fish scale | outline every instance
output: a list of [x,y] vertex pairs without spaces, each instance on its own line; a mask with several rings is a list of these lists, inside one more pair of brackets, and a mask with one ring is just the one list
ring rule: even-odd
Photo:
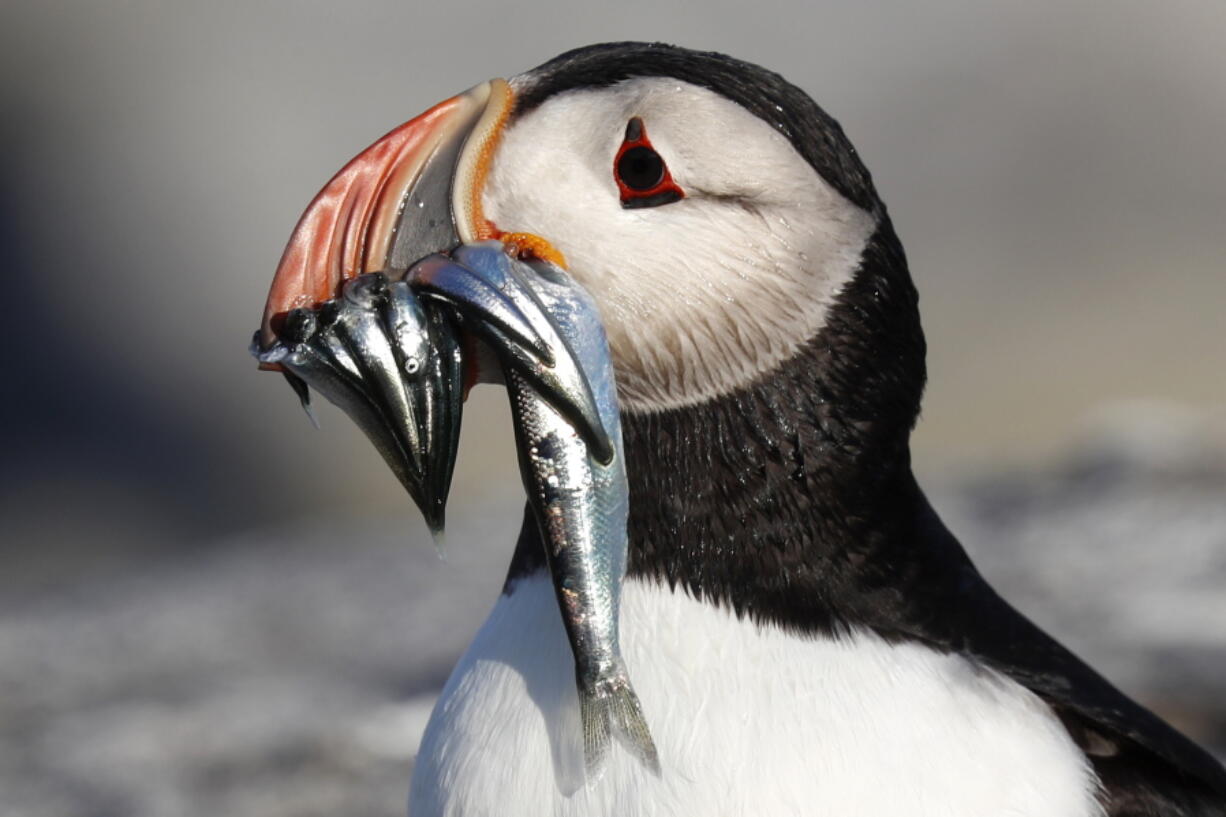
[[[452,306],[492,346],[502,365],[512,410],[522,481],[543,539],[558,603],[574,658],[587,775],[592,781],[600,776],[614,736],[649,769],[659,773],[658,754],[622,657],[619,640],[620,593],[627,559],[628,485],[625,472],[619,409],[611,357],[599,313],[592,297],[562,270],[545,262],[524,263],[510,258],[496,241],[461,246],[447,256],[431,256],[409,271],[407,278],[418,292]],[[525,365],[538,336],[546,339],[550,360]],[[556,399],[559,393],[584,397],[567,403]]]
[[505,374],[517,441],[521,474],[532,511],[542,532],[557,599],[574,656],[586,771],[592,780],[600,775],[614,736],[649,768],[659,773],[658,754],[622,657],[619,639],[620,592],[627,559],[628,485],[625,472],[620,419],[611,359],[598,311],[590,295],[560,269],[539,261],[530,265],[509,261],[500,251],[495,255],[468,246],[455,253],[455,258],[479,274],[487,270],[493,280],[510,280],[529,289],[542,306],[566,348],[587,380],[601,424],[611,439],[614,456],[602,464],[568,418],[548,400],[518,370],[508,367]]

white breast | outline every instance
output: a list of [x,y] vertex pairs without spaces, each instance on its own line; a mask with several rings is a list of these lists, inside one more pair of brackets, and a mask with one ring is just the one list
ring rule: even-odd
[[572,659],[549,580],[542,576],[521,580],[512,595],[502,597],[446,685],[422,740],[410,792],[410,817],[701,815],[705,817],[791,815],[984,817],[988,815],[1064,817],[1101,815],[1088,763],[1046,705],[1023,687],[970,661],[915,645],[891,645],[866,632],[844,639],[794,637],[774,627],[761,627],[652,583],[627,582],[623,594],[622,638],[624,655],[660,752],[662,775],[655,777],[617,746],[602,778],[583,783]]

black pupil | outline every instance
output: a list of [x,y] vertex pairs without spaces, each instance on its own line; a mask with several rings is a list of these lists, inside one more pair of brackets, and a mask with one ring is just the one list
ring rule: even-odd
[[640,145],[627,150],[622,156],[618,164],[618,174],[623,183],[631,189],[641,191],[651,190],[663,180],[665,167],[662,158],[651,148]]

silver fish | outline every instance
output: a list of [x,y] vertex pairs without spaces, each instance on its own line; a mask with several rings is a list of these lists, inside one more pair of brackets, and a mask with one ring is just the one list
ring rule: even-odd
[[309,413],[308,384],[344,410],[367,434],[423,512],[435,535],[441,532],[459,432],[464,366],[459,333],[464,330],[483,340],[498,356],[511,400],[521,472],[530,505],[541,530],[560,608],[574,657],[586,766],[591,779],[599,775],[615,736],[650,769],[659,772],[658,755],[620,652],[618,627],[621,585],[626,570],[628,497],[617,397],[607,342],[594,301],[567,273],[548,264],[516,262],[497,241],[460,246],[449,255],[428,255],[397,281],[381,273],[362,274],[345,283],[341,296],[314,309],[293,309],[275,341],[265,347],[258,332],[251,350],[262,363],[280,366]]
[[[618,404],[607,340],[593,298],[562,270],[542,262],[528,264],[510,259],[496,242],[460,247],[449,259],[510,300],[534,301],[539,309],[521,308],[523,316],[546,316],[548,325],[536,325],[535,332],[553,349],[552,359],[578,365],[578,373],[556,372],[543,378],[540,363],[524,365],[523,346],[535,337],[514,342],[492,319],[480,322],[502,360],[514,421],[521,473],[529,501],[543,537],[557,597],[574,657],[582,726],[585,765],[591,778],[599,775],[615,737],[651,770],[659,772],[658,754],[619,649],[619,616],[621,585],[626,571],[628,495]],[[446,273],[439,262],[408,274],[409,283],[417,289],[428,276],[432,293],[456,304],[459,286],[448,295],[449,283],[461,276]],[[589,429],[576,416],[575,405],[593,405],[601,429]],[[556,379],[573,384],[570,393],[585,392],[591,399],[557,400]],[[475,301],[500,302],[498,298],[473,299],[470,278],[464,296],[470,308]]]
[[[368,436],[421,510],[437,541],[441,541],[447,496],[455,463],[462,408],[464,362],[459,323],[497,350],[506,367],[515,369],[571,421],[603,461],[612,456],[612,448],[580,364],[573,359],[541,303],[525,288],[505,284],[501,290],[445,255],[432,255],[415,266],[411,283],[380,273],[361,274],[344,283],[340,296],[313,309],[299,308],[288,313],[272,344],[264,345],[257,331],[250,350],[262,364],[280,367],[313,422],[309,386],[346,412]],[[490,247],[474,251],[478,258],[495,250]]]
[[444,526],[445,505],[454,466],[462,409],[462,360],[460,344],[450,320],[437,311],[427,312],[405,282],[391,281],[382,273],[367,273],[346,282],[340,296],[314,309],[299,308],[289,313],[278,338],[265,349],[257,332],[250,349],[261,363],[279,366],[311,417],[309,385],[347,413],[367,435],[423,513],[432,532],[439,537]]

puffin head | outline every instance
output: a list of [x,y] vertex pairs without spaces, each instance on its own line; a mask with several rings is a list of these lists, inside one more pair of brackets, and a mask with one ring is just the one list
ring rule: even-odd
[[[483,190],[484,211],[500,229],[543,235],[568,261],[571,274],[594,295],[609,339],[621,402],[631,488],[629,574],[667,582],[743,614],[805,630],[838,626],[851,603],[872,607],[889,588],[873,578],[891,564],[911,563],[896,550],[929,509],[911,475],[909,438],[918,416],[925,378],[925,343],[905,254],[864,164],[840,126],[803,91],[769,70],[723,55],[658,44],[613,43],[574,50],[509,81],[517,98]],[[526,515],[508,581],[541,568],[536,529]]]
[[726,57],[656,45],[612,44],[573,51],[510,81],[518,102],[493,160],[483,194],[485,213],[499,229],[543,235],[567,259],[571,273],[596,298],[608,334],[623,408],[638,413],[698,404],[729,393],[774,369],[821,330],[839,292],[854,277],[882,213],[864,172],[838,126],[797,89],[765,70]]
[[[693,523],[718,499],[724,508],[765,508],[790,489],[798,506],[848,505],[889,474],[909,470],[908,438],[917,414],[925,376],[916,297],[901,248],[867,170],[839,125],[800,90],[769,70],[725,56],[659,44],[613,43],[577,49],[507,81],[494,79],[439,105],[380,139],[336,175],[302,217],[273,283],[259,340],[266,348],[282,331],[286,313],[334,298],[346,281],[365,272],[382,272],[395,279],[423,256],[476,240],[500,238],[512,254],[541,257],[561,265],[594,296],[608,337],[627,434],[627,464],[632,487],[631,535],[650,536],[648,521],[676,530],[676,513]],[[654,460],[666,448],[671,460]]]

